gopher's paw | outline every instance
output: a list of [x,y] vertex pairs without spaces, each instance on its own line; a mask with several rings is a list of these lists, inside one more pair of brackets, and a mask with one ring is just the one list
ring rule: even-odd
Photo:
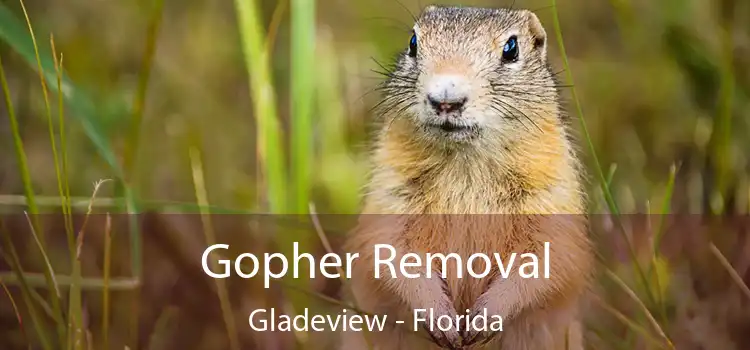
[[440,329],[439,324],[440,317],[453,319],[455,321],[457,314],[451,298],[449,289],[445,280],[439,279],[440,284],[439,292],[436,291],[430,295],[430,301],[426,305],[430,310],[429,314],[430,318],[427,323],[421,323],[422,327],[429,335],[435,343],[444,348],[449,349],[458,349],[462,348],[462,342],[461,335],[458,329],[454,327],[450,327],[449,329],[444,331]]
[[428,324],[423,323],[422,326],[436,344],[447,349],[462,349],[462,340],[460,332],[456,329],[452,327],[444,331],[439,328],[438,323],[440,316],[446,316],[456,320],[456,312],[452,305],[453,304],[434,307],[433,310],[433,315]]
[[478,317],[483,316],[488,318],[493,315],[498,315],[497,308],[493,308],[489,300],[488,294],[484,294],[476,301],[471,313],[468,317],[469,327],[463,330],[462,335],[463,341],[462,345],[467,347],[472,345],[485,344],[497,338],[501,332],[490,329],[487,325],[484,327],[475,328],[475,321]]

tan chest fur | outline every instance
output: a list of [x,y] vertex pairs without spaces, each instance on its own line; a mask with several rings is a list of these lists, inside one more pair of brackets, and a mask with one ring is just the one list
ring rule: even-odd
[[[408,136],[393,130],[383,139],[373,158],[378,165],[373,174],[364,212],[379,214],[409,214],[409,220],[416,221],[407,230],[382,239],[400,241],[409,252],[436,253],[456,253],[465,259],[474,253],[507,255],[513,252],[520,254],[535,248],[548,237],[537,237],[537,233],[529,227],[530,214],[582,213],[583,196],[580,190],[575,165],[567,141],[557,133],[550,133],[542,139],[527,139],[512,145],[513,149],[468,148],[463,150],[430,151],[414,147]],[[448,269],[448,285],[459,309],[468,307],[484,291],[489,279],[453,278],[455,271]],[[484,265],[478,261],[474,270],[481,271]],[[584,236],[568,238],[583,240]]]

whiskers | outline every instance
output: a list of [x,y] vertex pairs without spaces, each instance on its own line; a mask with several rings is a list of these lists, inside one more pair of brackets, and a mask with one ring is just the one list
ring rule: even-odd
[[383,64],[373,58],[372,60],[377,64],[380,69],[373,69],[372,72],[379,75],[384,79],[382,83],[373,88],[370,92],[379,92],[382,97],[368,112],[373,113],[382,118],[390,120],[386,130],[388,130],[396,119],[401,118],[405,111],[417,105],[419,100],[416,93],[418,80],[416,74],[406,71],[400,71],[396,69],[395,62],[389,66]]
[[[540,114],[541,108],[558,103],[559,98],[557,91],[561,86],[553,83],[536,83],[524,82],[515,84],[511,83],[491,82],[487,85],[490,90],[490,108],[501,115],[505,118],[514,120],[519,122],[526,128],[531,125],[541,131],[541,129],[536,120],[543,118]],[[526,113],[533,114],[530,116]]]
[[529,123],[541,132],[541,129],[536,121],[527,115],[526,113],[500,98],[493,96],[489,103],[488,107],[505,119],[518,122],[525,128],[528,130]]
[[398,118],[402,118],[405,111],[417,105],[417,99],[415,93],[406,93],[402,95],[388,95],[375,106],[378,108],[378,114],[385,118],[391,117],[387,127],[385,131],[389,130],[392,125]]

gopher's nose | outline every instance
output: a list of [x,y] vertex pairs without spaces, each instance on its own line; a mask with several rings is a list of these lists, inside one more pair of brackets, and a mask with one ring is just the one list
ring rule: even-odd
[[427,100],[438,114],[445,114],[462,110],[468,100],[468,92],[469,88],[468,83],[462,76],[456,75],[435,75],[429,82],[427,86]]
[[456,111],[460,111],[466,103],[467,99],[468,98],[464,98],[458,101],[453,101],[437,99],[432,96],[428,95],[428,101],[438,114],[449,113]]

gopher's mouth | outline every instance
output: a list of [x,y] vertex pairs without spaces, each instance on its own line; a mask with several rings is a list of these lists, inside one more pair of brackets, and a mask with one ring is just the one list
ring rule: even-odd
[[430,127],[441,131],[447,133],[453,134],[454,133],[461,133],[473,131],[477,127],[463,123],[458,123],[446,120],[440,123],[431,124]]
[[465,125],[462,125],[454,123],[447,121],[446,121],[441,124],[438,127],[442,130],[446,132],[455,132],[464,131],[470,129],[470,127]]

